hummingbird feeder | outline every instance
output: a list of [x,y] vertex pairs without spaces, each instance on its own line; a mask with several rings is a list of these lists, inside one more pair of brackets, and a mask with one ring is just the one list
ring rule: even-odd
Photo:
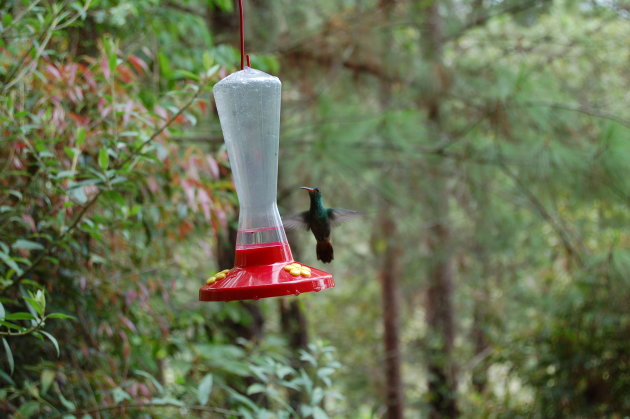
[[281,83],[278,78],[249,67],[249,58],[244,52],[242,0],[240,5],[241,39],[241,70],[231,74],[216,84],[213,90],[222,130],[226,144],[240,206],[236,244],[234,268],[220,272],[211,277],[199,291],[199,300],[204,301],[225,301],[255,299],[304,293],[334,287],[334,281],[331,274],[294,261],[277,206],[277,185],[281,92]]

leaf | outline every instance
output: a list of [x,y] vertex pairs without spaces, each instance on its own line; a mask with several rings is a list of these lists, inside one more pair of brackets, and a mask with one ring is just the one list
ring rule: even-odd
[[44,246],[39,243],[33,241],[22,239],[18,239],[12,244],[12,248],[15,249],[37,250],[43,250]]
[[19,418],[29,418],[36,414],[40,409],[40,403],[34,400],[30,400],[21,405],[19,409],[16,413],[14,417]]
[[42,316],[45,310],[46,303],[44,294],[42,290],[38,290],[34,295],[29,290],[28,297],[23,297],[25,301],[27,301],[31,307],[40,316]]
[[7,327],[7,328],[16,330],[21,331],[25,330],[25,328],[5,321],[0,321],[0,325]]
[[328,419],[329,417],[328,415],[323,409],[318,406],[315,406],[314,405],[312,414],[314,419]]
[[164,394],[164,389],[163,387],[155,377],[149,373],[141,370],[135,370],[134,373],[149,379],[156,388],[160,394]]
[[230,0],[214,0],[214,3],[224,12],[228,12],[228,13],[233,11],[234,3]]
[[1,302],[0,305],[0,320],[4,320],[5,318],[5,313],[6,313],[3,305],[2,304]]
[[3,345],[6,352],[7,359],[9,366],[10,374],[12,374],[14,370],[14,361],[12,352],[8,343],[5,338],[2,338]]
[[296,371],[292,368],[287,366],[282,366],[277,370],[276,375],[279,377],[277,378],[283,379],[288,375],[292,374]]
[[158,54],[158,60],[160,71],[162,75],[166,80],[170,80],[172,78],[173,72],[171,68],[170,63],[167,56],[164,53],[160,52]]
[[34,320],[37,318],[30,313],[24,312],[17,312],[15,313],[10,313],[6,315],[5,319],[8,320]]
[[84,127],[79,127],[77,131],[76,142],[77,147],[80,147],[84,142],[86,138],[86,131]]
[[318,387],[316,387],[312,393],[311,398],[311,404],[314,405],[319,405],[320,403],[323,399],[325,394],[322,388]]
[[44,394],[47,392],[55,377],[55,371],[48,369],[44,369],[41,374],[40,380],[41,384],[41,393]]
[[121,402],[125,400],[131,400],[131,396],[121,388],[117,387],[112,390],[112,395],[115,404],[119,404]]
[[311,365],[316,366],[317,364],[317,362],[315,358],[309,353],[305,351],[301,351],[300,356],[300,360],[303,361],[309,362]]
[[258,383],[254,383],[248,387],[246,393],[249,395],[260,393],[265,393],[267,389],[263,384]]
[[46,318],[57,319],[71,319],[76,320],[76,316],[75,318],[74,316],[61,313],[52,313],[48,315],[47,314]]
[[141,73],[149,71],[148,65],[141,59],[138,57],[134,55],[130,55],[128,58],[129,61],[134,67],[138,73]]
[[12,269],[19,275],[22,275],[23,271],[11,257],[7,254],[1,251],[0,252],[0,260],[1,260]]
[[213,376],[207,373],[201,381],[199,385],[197,394],[199,403],[202,405],[206,405],[209,399],[210,394],[212,390],[213,384]]
[[59,397],[60,401],[67,410],[72,411],[76,409],[76,408],[75,404],[68,400],[62,395],[64,394],[59,393]]
[[4,380],[9,384],[14,386],[15,384],[15,382],[4,370],[0,369],[0,377]]
[[176,70],[174,74],[174,78],[177,80],[191,80],[198,81],[201,79],[198,75],[186,70],[185,70],[180,69]]
[[253,410],[257,409],[256,403],[255,405],[249,398],[242,395],[230,388],[226,388],[230,396],[238,402],[242,403],[244,405]]
[[57,356],[58,358],[60,355],[60,350],[59,345],[56,338],[49,333],[44,331],[41,331],[40,329],[40,333],[41,333],[49,339],[53,344],[56,350]]
[[109,154],[107,148],[101,148],[99,151],[98,157],[98,161],[99,165],[103,171],[107,170],[107,169],[109,165]]
[[104,47],[108,62],[109,71],[114,72],[115,68],[116,68],[117,58],[115,50],[115,46],[114,41],[110,38],[106,38],[104,42]]
[[154,398],[151,400],[152,404],[159,405],[173,405],[183,407],[186,405],[181,401],[171,397],[165,397],[163,398]]
[[77,203],[82,205],[86,203],[88,199],[83,187],[79,187],[75,188],[68,189],[68,193],[71,199]]

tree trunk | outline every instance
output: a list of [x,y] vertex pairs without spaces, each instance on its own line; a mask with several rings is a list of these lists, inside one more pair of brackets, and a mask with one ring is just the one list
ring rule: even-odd
[[[428,272],[426,298],[426,318],[429,342],[427,358],[429,401],[430,399],[430,418],[453,418],[458,416],[455,369],[453,357],[453,344],[455,331],[453,297],[454,292],[452,252],[448,204],[449,196],[447,179],[448,173],[447,162],[439,159],[429,162],[429,171],[427,175],[430,180],[431,189],[426,193],[428,219],[432,222],[428,232],[428,245],[431,256]],[[423,93],[420,102],[427,112],[428,130],[434,141],[439,143],[443,141],[442,99],[449,86],[442,60],[442,46],[443,40],[442,23],[437,0],[421,0],[417,2],[423,36],[423,58],[430,64],[433,71],[431,78],[431,91]]]
[[[383,201],[380,213],[381,224],[380,229],[381,239],[385,241],[385,248],[381,263],[381,270],[380,274],[382,314],[384,333],[383,339],[385,360],[384,367],[386,390],[385,394],[386,408],[386,418],[391,419],[401,419],[404,415],[404,392],[402,382],[400,336],[400,297],[399,280],[402,273],[400,257],[402,252],[397,237],[397,227],[391,209],[391,202]],[[391,85],[388,81],[382,80],[380,86],[380,105],[383,112],[387,112],[391,99]],[[391,31],[384,31],[381,40],[383,62],[391,62],[391,45],[393,38]],[[385,21],[389,23],[393,9],[396,4],[396,0],[379,0],[378,6]],[[385,125],[381,125],[381,134],[385,135]]]
[[380,277],[381,281],[381,298],[383,310],[384,343],[385,355],[386,401],[387,419],[398,419],[403,418],[404,404],[404,395],[402,383],[400,339],[400,316],[399,312],[400,300],[399,279],[402,273],[400,258],[402,250],[396,241],[396,225],[387,207],[380,213],[382,237],[386,238],[386,246],[382,261]]

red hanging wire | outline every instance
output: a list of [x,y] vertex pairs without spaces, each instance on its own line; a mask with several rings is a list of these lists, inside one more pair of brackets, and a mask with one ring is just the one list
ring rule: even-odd
[[[245,51],[244,28],[244,24],[243,7],[242,0],[239,0],[240,22],[240,31],[241,53],[241,70],[245,69],[244,68],[245,62]],[[249,56],[247,56],[247,64],[249,67]]]

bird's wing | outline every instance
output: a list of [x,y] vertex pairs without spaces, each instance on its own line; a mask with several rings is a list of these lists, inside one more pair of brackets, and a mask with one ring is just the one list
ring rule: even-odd
[[297,229],[302,228],[308,230],[309,226],[308,219],[308,211],[303,212],[282,218],[283,225],[285,229]]
[[350,220],[358,218],[363,214],[361,212],[352,210],[335,208],[328,208],[328,214],[331,224],[333,227]]

